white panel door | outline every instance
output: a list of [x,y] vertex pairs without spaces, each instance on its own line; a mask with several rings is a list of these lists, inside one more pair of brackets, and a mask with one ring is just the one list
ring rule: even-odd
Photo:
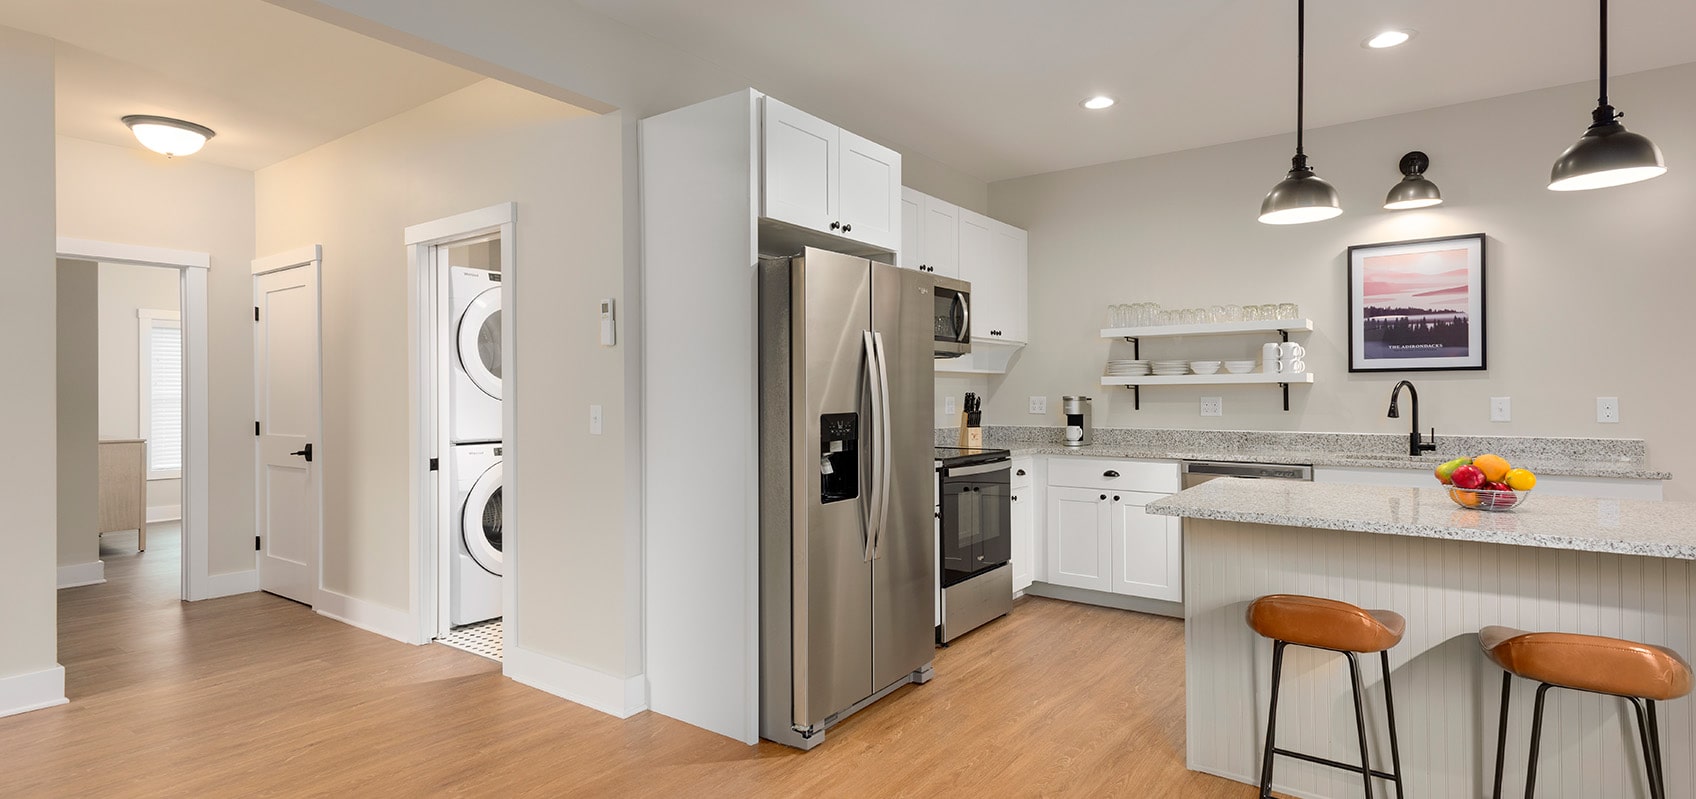
[[1181,520],[1175,517],[1152,515],[1146,512],[1145,505],[1168,495],[1139,492],[1116,492],[1111,495],[1112,590],[1116,593],[1175,602],[1182,602]]
[[839,221],[837,202],[839,176],[838,127],[767,96],[764,100],[762,161],[763,183],[762,216],[816,230],[830,232],[830,225]]
[[958,257],[959,248],[958,231],[958,218],[960,209],[953,205],[933,197],[925,196],[924,201],[923,262],[933,273],[955,278],[960,277]]
[[1010,522],[1011,534],[1013,591],[1022,591],[1034,581],[1034,527],[1033,492],[1029,484],[1011,489],[1011,512]]
[[306,265],[255,276],[255,381],[258,430],[256,520],[258,539],[260,589],[306,604],[314,604],[318,585],[321,485],[321,452],[315,449],[320,431],[320,359],[319,296],[316,265]]
[[991,219],[990,269],[992,276],[987,293],[974,290],[973,296],[977,310],[990,320],[987,327],[973,333],[1007,340],[1024,342],[1029,340],[1028,301],[1028,235],[1026,231]]
[[902,208],[901,157],[899,153],[845,130],[840,130],[838,138],[839,157],[837,219],[842,225],[842,235],[882,248],[896,250],[902,243]]
[[1048,544],[1047,583],[1104,591],[1112,591],[1111,556],[1108,529],[1107,503],[1104,492],[1093,489],[1050,486],[1047,493],[1048,520],[1045,532]]
[[923,262],[924,222],[924,208],[925,194],[903,187],[901,198],[902,225],[901,230],[901,245],[896,265],[904,268],[918,269]]

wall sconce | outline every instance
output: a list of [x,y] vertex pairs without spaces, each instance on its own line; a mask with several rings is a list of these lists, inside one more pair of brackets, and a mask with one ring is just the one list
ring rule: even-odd
[[1429,158],[1424,152],[1413,151],[1404,155],[1399,162],[1399,169],[1405,177],[1389,191],[1383,208],[1390,210],[1399,210],[1435,206],[1443,202],[1439,189],[1434,183],[1424,177],[1423,173],[1429,167]]

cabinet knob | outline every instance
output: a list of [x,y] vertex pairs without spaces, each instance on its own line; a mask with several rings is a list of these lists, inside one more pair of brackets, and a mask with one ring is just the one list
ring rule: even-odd
[[1117,502],[1121,500],[1120,496],[1116,495],[1114,496],[1113,497],[1113,501]]
[[1100,497],[1101,500],[1105,500],[1107,499],[1107,495],[1105,494],[1101,494]]
[[1020,498],[1016,495],[1014,495],[1010,497],[1010,500],[1016,502]]
[[1114,470],[1108,470],[1103,473],[1103,477],[1111,479],[1121,477],[1120,473]]
[[833,221],[830,225],[830,230],[835,231],[841,229],[841,223]]
[[852,228],[851,224],[846,224],[846,223],[842,225],[842,232],[851,232]]

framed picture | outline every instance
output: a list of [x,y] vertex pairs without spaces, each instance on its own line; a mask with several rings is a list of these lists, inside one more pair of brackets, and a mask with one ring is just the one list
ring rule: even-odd
[[1457,236],[1349,247],[1349,372],[1399,371],[1474,370],[1486,369],[1485,280],[1485,234]]

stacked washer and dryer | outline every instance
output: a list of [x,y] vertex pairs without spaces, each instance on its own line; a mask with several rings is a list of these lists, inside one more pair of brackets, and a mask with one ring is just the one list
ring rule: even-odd
[[447,404],[449,417],[450,456],[448,462],[452,498],[449,528],[453,554],[450,560],[450,625],[456,627],[502,617],[502,418],[501,273],[492,271],[450,266],[448,335],[450,354]]

